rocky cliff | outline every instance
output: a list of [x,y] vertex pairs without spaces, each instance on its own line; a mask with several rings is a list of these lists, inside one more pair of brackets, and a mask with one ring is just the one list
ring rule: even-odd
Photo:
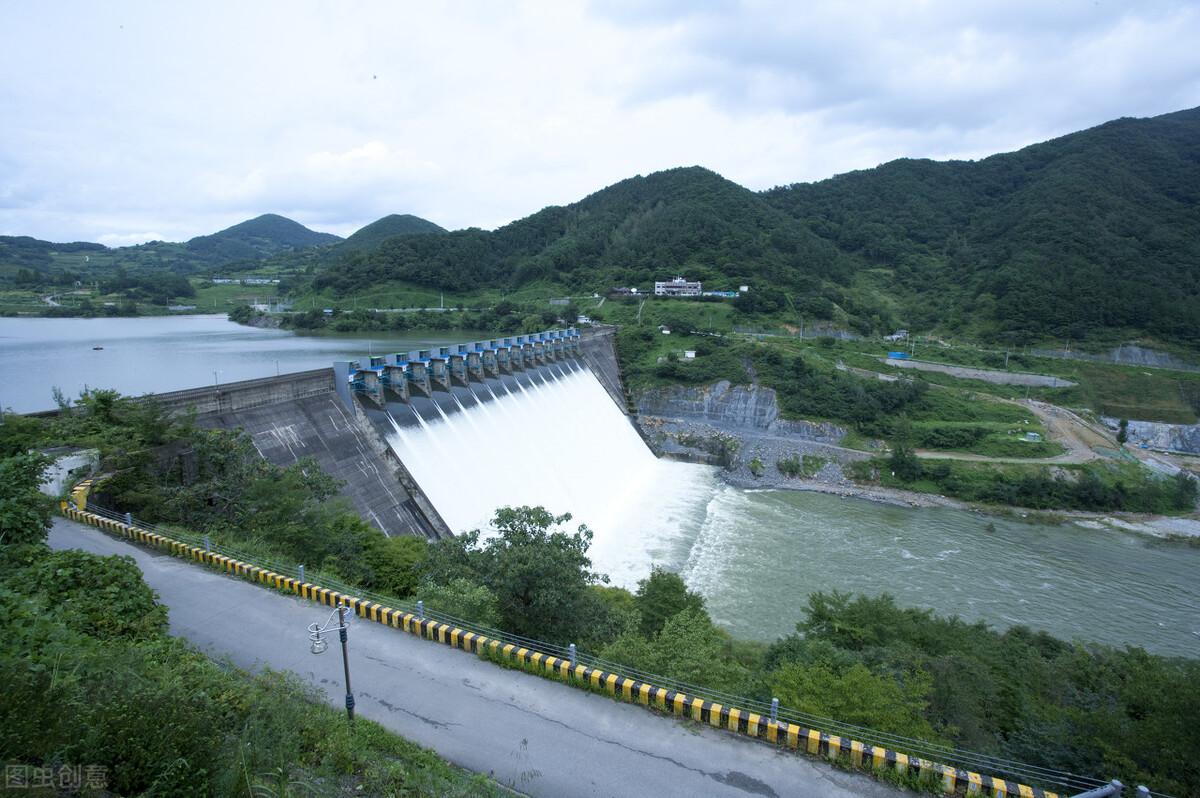
[[645,391],[637,397],[638,416],[706,423],[719,428],[748,430],[836,445],[847,432],[844,428],[828,423],[786,420],[780,417],[775,391],[767,387],[734,385],[727,381],[721,381],[710,386],[694,387],[676,386]]
[[[1136,420],[1129,420],[1127,429],[1128,445],[1133,446],[1144,444],[1150,448],[1196,454],[1200,454],[1200,424],[1192,425],[1182,425]],[[1106,417],[1102,419],[1106,425],[1115,430],[1118,429],[1119,419]]]

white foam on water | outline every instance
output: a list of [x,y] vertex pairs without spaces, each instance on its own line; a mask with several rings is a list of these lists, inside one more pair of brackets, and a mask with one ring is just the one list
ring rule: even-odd
[[713,468],[657,459],[589,369],[542,373],[527,386],[518,381],[519,392],[497,393],[488,385],[491,402],[462,406],[448,414],[435,404],[439,417],[389,435],[389,443],[451,529],[457,533],[487,527],[499,506],[540,505],[555,513],[571,512],[573,526],[583,522],[595,533],[590,552],[595,569],[608,574],[614,583],[632,588],[657,563],[677,563],[685,559],[717,484]]

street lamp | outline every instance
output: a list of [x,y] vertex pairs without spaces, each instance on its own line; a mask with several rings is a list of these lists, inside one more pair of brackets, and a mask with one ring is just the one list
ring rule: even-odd
[[[327,650],[328,642],[322,635],[335,629],[338,631],[342,649],[346,691],[345,704],[349,721],[354,721],[354,710],[355,702],[351,687],[347,648],[347,638],[348,620],[346,616],[346,606],[338,607],[329,617],[323,626],[313,623],[308,626],[309,635],[311,643],[310,650],[314,655],[318,655]],[[334,615],[336,615],[338,624],[334,625]]]

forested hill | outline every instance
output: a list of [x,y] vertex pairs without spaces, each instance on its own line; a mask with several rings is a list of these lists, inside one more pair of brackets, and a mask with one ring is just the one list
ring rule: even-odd
[[188,251],[207,260],[222,261],[249,260],[272,256],[281,252],[335,243],[342,240],[337,235],[314,231],[288,218],[274,214],[264,214],[215,233],[190,239],[186,244]]
[[757,194],[704,169],[692,166],[624,180],[566,207],[550,207],[491,232],[476,229],[460,230],[440,236],[411,236],[389,239],[374,251],[348,256],[318,276],[314,287],[347,294],[394,279],[451,290],[467,285],[516,286],[544,280],[571,292],[601,290],[614,285],[642,285],[683,271],[716,287],[736,286],[738,281],[783,286],[797,294],[820,293],[823,277],[845,281],[852,276],[856,263]]
[[1200,342],[1200,108],[1148,119],[1122,119],[1010,153],[971,162],[901,160],[817,183],[795,185],[766,192],[765,198],[867,265],[888,268],[909,295],[910,324],[915,328],[977,326],[993,337],[1089,337],[1102,328],[1143,331],[1166,340]]
[[269,258],[310,251],[342,241],[341,237],[312,230],[290,219],[274,214],[265,214],[209,235],[195,237],[184,243],[154,241],[139,245],[111,248],[94,242],[57,243],[26,237],[0,236],[0,286],[71,285],[76,280],[106,280],[118,272],[136,276],[150,282],[157,280],[168,282],[181,275],[227,270],[254,268]]
[[681,273],[719,289],[748,284],[754,288],[739,309],[750,318],[791,314],[832,321],[862,332],[884,332],[899,327],[1005,342],[1071,340],[1100,344],[1134,338],[1149,338],[1194,348],[1200,347],[1200,108],[1149,119],[1123,119],[1010,153],[971,162],[898,161],[823,181],[754,193],[698,166],[627,179],[566,207],[551,207],[492,232],[473,229],[446,234],[387,239],[374,249],[330,257],[313,288],[341,297],[395,281],[449,290],[471,286],[515,288],[537,282],[565,292],[602,291],[619,284],[640,286]]
[[341,242],[340,246],[342,250],[362,251],[375,249],[387,239],[395,236],[415,234],[444,233],[445,229],[432,222],[410,214],[390,214],[363,227]]

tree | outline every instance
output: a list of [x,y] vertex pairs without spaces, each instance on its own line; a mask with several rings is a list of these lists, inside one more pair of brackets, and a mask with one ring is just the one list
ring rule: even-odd
[[660,632],[650,640],[637,633],[625,633],[603,652],[604,658],[631,666],[640,670],[715,690],[734,692],[742,687],[747,675],[746,670],[728,657],[728,638],[713,625],[707,614],[701,608],[689,607],[666,621]]
[[489,627],[497,627],[501,624],[497,596],[490,589],[466,578],[455,578],[445,584],[425,583],[419,589],[418,595],[429,609],[446,615]]
[[542,636],[550,642],[568,642],[578,634],[586,620],[583,613],[588,585],[607,581],[607,577],[593,572],[587,553],[593,533],[583,524],[573,533],[551,529],[570,520],[571,514],[553,515],[540,506],[497,509],[493,524],[499,535],[487,540],[483,547],[484,584],[493,590],[498,597],[501,620],[506,630],[529,637]]
[[894,445],[888,460],[888,465],[893,474],[899,479],[906,482],[911,482],[919,479],[922,473],[922,465],[912,449],[905,443],[897,441]]
[[412,536],[388,537],[376,534],[366,538],[364,542],[364,558],[372,573],[370,587],[398,597],[409,597],[418,586],[427,552],[428,544],[422,539]]
[[541,507],[498,508],[493,521],[495,535],[483,540],[479,530],[431,544],[425,568],[427,582],[443,586],[460,577],[489,588],[497,596],[501,628],[513,633],[557,643],[573,642],[584,633],[590,610],[596,606],[588,591],[588,586],[607,582],[607,576],[593,572],[587,553],[592,537],[591,531],[582,524],[572,533],[554,528],[571,520],[570,514],[555,516]]
[[843,670],[838,670],[826,663],[805,664],[795,662],[784,665],[770,675],[771,692],[785,708],[892,733],[934,742],[944,742],[923,715],[932,683],[930,676],[921,670],[904,673],[895,679],[884,675],[874,675],[863,663],[856,663]]
[[688,590],[682,578],[676,573],[666,570],[659,566],[654,566],[649,577],[639,581],[633,604],[640,614],[640,630],[645,637],[652,637],[661,631],[666,621],[686,609],[693,609],[703,613],[705,609],[704,597]]
[[0,460],[0,544],[6,545],[38,543],[44,542],[51,523],[51,499],[39,491],[43,475],[48,463],[46,458],[37,454],[21,454]]
[[1127,442],[1128,434],[1128,419],[1120,419],[1118,432],[1116,438],[1118,444],[1122,445]]

